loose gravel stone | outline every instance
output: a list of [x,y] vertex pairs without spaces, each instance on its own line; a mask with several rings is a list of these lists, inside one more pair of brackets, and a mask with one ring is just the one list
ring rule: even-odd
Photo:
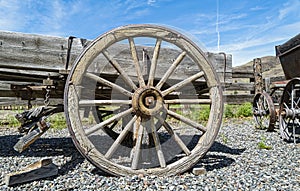
[[[13,145],[17,142],[19,137],[16,129],[8,128],[0,128],[0,161],[1,177],[0,190],[79,190],[145,190],[149,191],[154,190],[265,190],[299,190],[300,186],[300,143],[295,144],[285,142],[280,139],[278,132],[268,132],[260,130],[255,130],[253,119],[225,119],[221,128],[217,139],[206,156],[201,159],[195,168],[205,168],[207,172],[202,175],[193,175],[192,170],[177,176],[167,177],[162,177],[138,175],[130,177],[114,177],[96,168],[84,159],[76,149],[68,133],[67,129],[61,130],[50,130],[32,145],[27,150],[20,154],[13,150]],[[58,176],[52,177],[11,187],[6,186],[3,181],[6,174],[17,171],[30,164],[44,158],[52,158],[54,164],[59,167],[59,172]],[[265,144],[273,148],[269,150],[258,148],[258,143],[263,140]]]

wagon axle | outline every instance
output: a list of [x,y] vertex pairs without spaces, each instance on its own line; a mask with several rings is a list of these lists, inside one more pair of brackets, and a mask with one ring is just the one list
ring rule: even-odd
[[296,119],[294,118],[299,118],[300,116],[300,109],[290,108],[285,108],[281,111],[280,115],[285,118]]

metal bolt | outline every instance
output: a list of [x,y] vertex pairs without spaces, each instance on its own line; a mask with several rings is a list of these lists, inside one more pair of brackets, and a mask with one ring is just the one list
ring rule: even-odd
[[145,100],[146,102],[145,101],[146,106],[150,107],[148,106],[154,105],[154,100],[156,99],[152,96],[148,96],[148,98],[147,96]]

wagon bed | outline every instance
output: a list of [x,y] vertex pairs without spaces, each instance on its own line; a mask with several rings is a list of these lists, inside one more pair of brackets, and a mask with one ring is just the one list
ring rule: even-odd
[[[51,114],[64,111],[70,134],[77,148],[85,158],[97,167],[112,174],[120,176],[137,174],[170,175],[181,173],[192,167],[208,151],[217,135],[223,115],[222,87],[217,74],[217,65],[212,63],[208,55],[186,36],[172,29],[155,25],[130,25],[111,30],[92,41],[72,37],[68,38],[46,37],[5,32],[0,35],[0,80],[10,85],[0,91],[0,97],[20,97],[30,102],[38,98],[44,99],[44,105],[35,107],[16,116],[21,123],[19,130],[24,135],[13,148],[21,152],[46,131],[50,127],[46,119]],[[208,111],[208,117],[202,120],[198,117],[205,107]],[[52,99],[59,99],[64,102],[53,105]],[[104,140],[105,145],[98,142]]]
[[275,47],[276,51],[276,55],[279,59],[284,72],[285,76],[287,80],[297,77],[300,77],[300,34],[297,35],[288,41],[281,45]]

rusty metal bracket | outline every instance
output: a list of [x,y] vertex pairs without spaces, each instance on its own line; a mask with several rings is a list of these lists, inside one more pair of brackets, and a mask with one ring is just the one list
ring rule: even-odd
[[17,85],[11,84],[11,90],[15,93],[16,97],[20,97],[23,100],[27,100],[28,102],[28,107],[29,109],[33,107],[32,106],[31,101],[36,99],[35,95],[34,97],[33,89],[29,86],[35,86],[33,85]]
[[73,39],[77,37],[71,36],[68,38],[68,42],[67,57],[65,66],[65,70],[68,70],[71,53],[71,50],[73,42]]

